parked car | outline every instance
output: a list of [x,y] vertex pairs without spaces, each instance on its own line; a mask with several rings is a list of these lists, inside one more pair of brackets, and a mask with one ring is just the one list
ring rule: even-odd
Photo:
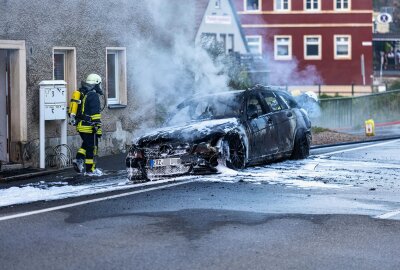
[[239,170],[252,165],[261,164],[284,158],[302,159],[308,157],[311,139],[311,123],[306,111],[300,107],[289,93],[263,86],[257,86],[249,90],[233,91],[192,97],[178,105],[172,117],[166,122],[166,126],[138,138],[131,147],[126,158],[126,163],[129,179],[137,181],[167,176],[208,172],[217,172],[217,166],[221,164],[233,169]]

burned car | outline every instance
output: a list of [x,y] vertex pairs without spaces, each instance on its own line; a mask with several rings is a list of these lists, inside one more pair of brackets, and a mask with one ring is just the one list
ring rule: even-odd
[[217,172],[219,164],[232,169],[239,170],[252,165],[261,164],[283,158],[301,159],[308,157],[311,139],[311,123],[305,110],[300,107],[289,93],[263,86],[258,86],[248,90],[234,91],[198,96],[188,99],[178,105],[175,112],[164,127],[138,138],[131,147],[126,158],[126,163],[129,179],[134,181],[147,180],[161,177],[194,173]]

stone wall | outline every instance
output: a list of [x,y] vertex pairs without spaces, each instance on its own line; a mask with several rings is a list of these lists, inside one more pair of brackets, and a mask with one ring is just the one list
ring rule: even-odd
[[[155,103],[156,93],[148,93],[142,81],[164,76],[166,74],[161,74],[142,78],[138,77],[139,71],[153,68],[147,63],[137,61],[137,41],[144,40],[149,40],[163,50],[168,51],[174,46],[173,40],[169,35],[184,25],[179,21],[180,16],[169,16],[163,23],[155,12],[167,5],[169,10],[174,10],[178,13],[182,13],[185,9],[190,11],[192,4],[186,1],[143,0],[139,1],[119,0],[113,1],[91,0],[32,0],[28,1],[14,0],[0,0],[0,40],[22,40],[26,41],[27,61],[27,100],[28,142],[38,141],[39,131],[39,83],[44,80],[51,80],[53,76],[53,47],[74,47],[76,51],[76,64],[78,88],[81,80],[91,73],[97,73],[104,79],[106,75],[106,47],[126,47],[127,59],[127,84],[128,100],[126,108],[110,109],[106,107],[102,114],[104,137],[100,153],[102,155],[114,153],[125,149],[125,145],[130,143],[137,131],[145,126],[153,126],[155,117]],[[55,123],[47,122],[46,127],[46,136],[49,140],[60,137],[60,127]],[[77,134],[74,128],[70,126],[68,132],[70,141],[76,143]],[[161,24],[169,25],[171,33],[158,31]],[[148,108],[144,115],[142,110],[138,110],[144,103]],[[148,50],[149,55],[153,52]]]

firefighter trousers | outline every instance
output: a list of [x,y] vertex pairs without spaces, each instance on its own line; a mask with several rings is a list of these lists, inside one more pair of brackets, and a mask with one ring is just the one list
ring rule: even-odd
[[82,139],[82,143],[81,147],[78,151],[76,157],[76,159],[80,159],[85,160],[86,172],[92,172],[94,171],[96,167],[96,163],[95,156],[97,156],[98,146],[98,140],[97,136],[94,132],[92,133],[87,133],[79,132],[80,136]]

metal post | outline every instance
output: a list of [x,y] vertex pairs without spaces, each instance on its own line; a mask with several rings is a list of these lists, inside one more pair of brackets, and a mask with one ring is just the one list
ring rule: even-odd
[[39,137],[40,157],[40,168],[43,169],[45,168],[45,118],[44,116],[45,112],[44,99],[44,95],[43,91],[40,91],[40,128],[39,126],[40,132]]
[[384,56],[384,52],[381,51],[380,54],[381,58],[379,59],[381,60],[380,63],[380,83],[382,83],[382,78],[383,68]]
[[[62,120],[61,127],[61,145],[67,145],[67,129],[68,125],[67,124],[67,120]],[[62,147],[61,149],[61,153],[66,156],[67,156],[67,151],[66,147]]]
[[365,65],[364,54],[362,54],[361,57],[361,72],[363,80],[363,85],[367,84],[366,83],[365,72]]

